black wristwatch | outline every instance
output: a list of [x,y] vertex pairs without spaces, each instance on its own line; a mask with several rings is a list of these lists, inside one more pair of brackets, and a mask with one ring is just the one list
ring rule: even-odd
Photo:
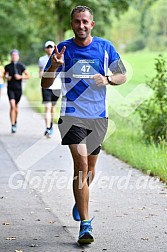
[[107,78],[107,80],[110,85],[114,85],[115,84],[112,80],[112,77],[110,76],[106,76]]

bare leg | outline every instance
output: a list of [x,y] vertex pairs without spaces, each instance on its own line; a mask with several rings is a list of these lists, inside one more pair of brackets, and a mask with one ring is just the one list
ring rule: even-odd
[[52,104],[53,103],[49,102],[45,104],[45,118],[46,128],[50,128],[51,124],[52,116],[51,112]]
[[[74,163],[74,176],[73,187],[74,195],[78,209],[80,216],[81,220],[88,220],[89,218],[88,213],[89,193],[89,185],[92,181],[95,173],[95,166],[97,158],[98,155],[92,155],[88,156],[86,155],[87,151],[86,145],[84,144],[76,145],[78,144],[74,144],[69,146],[71,151]],[[82,152],[83,153],[85,155],[81,155],[78,151],[78,146]],[[87,175],[89,175],[88,179],[88,183],[87,180]]]
[[17,121],[18,113],[19,111],[18,104],[16,104],[15,109],[15,124]]
[[53,122],[54,116],[54,106],[52,104],[51,109],[51,122]]
[[88,185],[90,185],[94,178],[95,174],[95,166],[97,161],[98,155],[89,155],[88,158],[88,173],[92,175],[90,176],[89,176],[87,181]]
[[74,195],[78,209],[80,216],[81,220],[84,220],[89,219],[88,214],[88,207],[89,195],[89,191],[87,182],[85,182],[87,178],[88,168],[87,156],[86,155],[82,156],[78,151],[78,145],[85,153],[87,152],[86,145],[84,144],[80,145],[74,144],[69,146],[71,151],[74,163],[74,174],[73,189]]
[[17,119],[18,111],[18,105],[17,107],[16,103],[14,99],[12,99],[8,102],[10,102],[10,116],[11,124],[14,125]]

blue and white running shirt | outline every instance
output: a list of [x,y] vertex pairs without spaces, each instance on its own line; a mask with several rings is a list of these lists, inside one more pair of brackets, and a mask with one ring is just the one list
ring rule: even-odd
[[[94,119],[99,118],[103,118],[107,117],[106,86],[98,87],[95,82],[92,78],[95,74],[99,73],[104,76],[106,76],[109,68],[112,69],[112,64],[120,58],[114,47],[111,42],[98,37],[93,37],[92,42],[87,46],[80,46],[76,44],[72,38],[68,40],[62,42],[57,46],[60,52],[64,45],[66,48],[64,55],[64,63],[58,70],[58,72],[61,72],[62,82],[62,99],[61,116],[72,116],[82,118],[90,118]],[[50,58],[47,64],[45,70],[49,67],[51,63],[51,59]]]

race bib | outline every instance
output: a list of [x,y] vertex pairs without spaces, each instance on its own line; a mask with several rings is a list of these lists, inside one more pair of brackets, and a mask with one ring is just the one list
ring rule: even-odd
[[99,59],[84,59],[80,60],[76,59],[73,59],[73,66],[72,68],[73,78],[79,78],[81,79],[86,78],[90,78],[96,74],[99,73]]

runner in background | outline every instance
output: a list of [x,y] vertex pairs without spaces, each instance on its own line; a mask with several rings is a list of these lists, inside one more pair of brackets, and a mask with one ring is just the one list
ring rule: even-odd
[[[61,84],[61,80],[57,81],[49,88],[51,89],[43,89],[42,87],[42,97],[43,103],[45,106],[45,122],[46,128],[44,134],[47,137],[51,137],[51,136],[53,133],[53,126],[54,112],[54,108],[58,99],[60,96]],[[41,78],[43,73],[44,67],[45,69],[46,64],[54,49],[54,45],[55,45],[53,41],[47,41],[44,46],[44,50],[46,54],[46,55],[39,58],[39,77]]]
[[10,111],[11,129],[11,133],[16,133],[17,129],[17,125],[18,111],[18,105],[22,95],[22,80],[29,79],[30,76],[24,64],[20,62],[19,61],[19,52],[17,49],[13,49],[10,53],[11,59],[11,63],[5,66],[5,77],[7,81],[7,92],[9,100],[10,106]]

